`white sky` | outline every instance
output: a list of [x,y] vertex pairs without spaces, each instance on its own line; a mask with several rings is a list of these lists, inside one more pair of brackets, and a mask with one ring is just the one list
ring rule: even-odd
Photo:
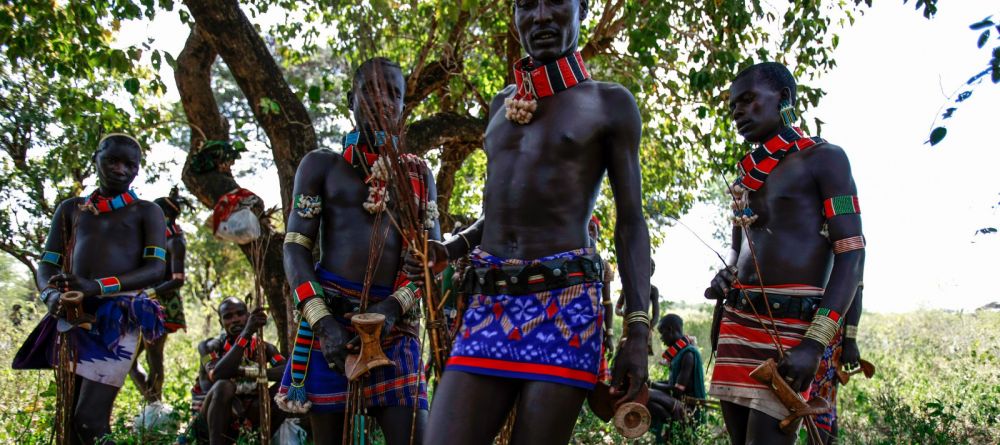
[[[825,123],[822,136],[847,150],[859,191],[867,248],[864,308],[873,311],[905,311],[925,307],[972,309],[1000,298],[993,281],[1000,269],[1000,236],[972,236],[976,229],[1000,224],[996,206],[1000,198],[1000,140],[997,136],[996,104],[1000,103],[1000,85],[984,84],[947,120],[948,136],[936,146],[925,145],[933,120],[946,95],[984,68],[989,59],[987,50],[976,49],[977,32],[969,30],[968,25],[998,11],[982,0],[943,3],[937,16],[929,21],[900,1],[878,2],[850,28],[841,32],[840,45],[834,54],[839,66],[814,84],[829,93],[806,118],[820,117]],[[705,301],[701,296],[720,261],[681,226],[668,229],[665,243],[654,253],[657,269],[652,281],[668,299],[695,303]],[[709,221],[725,210],[699,205],[681,220],[724,254],[721,244],[711,239],[713,229]]]
[[[852,28],[841,31],[840,45],[834,54],[839,66],[814,84],[828,93],[819,107],[804,118],[820,117],[825,123],[822,136],[846,149],[858,184],[867,244],[865,309],[872,311],[905,311],[925,307],[972,309],[1000,298],[990,282],[1000,267],[1000,236],[972,236],[977,229],[1000,224],[996,206],[1000,200],[1000,144],[996,134],[997,119],[991,106],[1000,103],[1000,85],[983,84],[948,122],[949,135],[933,149],[925,143],[933,120],[948,94],[986,66],[988,51],[975,48],[977,34],[967,26],[994,12],[984,0],[943,3],[937,16],[929,21],[899,0],[876,3]],[[683,227],[668,228],[665,243],[653,254],[658,267],[653,282],[667,300],[703,303],[702,292],[719,265],[718,259]],[[122,25],[123,45],[157,35],[156,47],[177,56],[188,34],[175,15],[164,15],[152,22],[133,22]],[[722,253],[721,244],[711,238],[712,220],[727,210],[700,204],[681,220]],[[278,192],[276,172],[267,171],[245,182],[270,205],[278,204]],[[159,144],[148,158],[154,162],[175,160],[174,176],[179,177],[184,151]],[[136,181],[138,192],[149,199],[166,193],[171,182],[165,179],[150,185],[142,174]],[[169,88],[167,100],[177,100],[170,69],[164,62],[162,75]]]

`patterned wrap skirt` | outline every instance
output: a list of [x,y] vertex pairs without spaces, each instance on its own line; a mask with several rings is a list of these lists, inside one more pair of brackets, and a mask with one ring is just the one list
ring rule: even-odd
[[[498,377],[551,382],[592,390],[597,381],[602,362],[603,307],[600,303],[602,284],[598,282],[585,282],[574,286],[522,295],[496,295],[474,294],[470,296],[445,369]],[[472,267],[485,267],[506,265],[523,266],[561,258],[572,259],[593,253],[593,248],[580,249],[532,260],[503,259],[476,248],[472,254]]]

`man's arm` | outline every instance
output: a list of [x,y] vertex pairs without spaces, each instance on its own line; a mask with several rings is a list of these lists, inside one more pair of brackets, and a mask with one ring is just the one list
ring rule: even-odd
[[281,355],[279,350],[273,345],[269,343],[265,343],[268,362],[270,366],[266,371],[267,379],[270,381],[280,381],[283,376],[287,359]]
[[156,294],[162,294],[180,289],[184,283],[184,269],[186,249],[186,243],[183,235],[179,235],[166,240],[167,249],[170,253],[170,260],[169,268],[171,275],[170,279],[157,285],[154,290]]
[[689,351],[682,354],[679,373],[674,382],[674,387],[677,395],[681,395],[692,385],[693,379],[693,372],[701,372],[701,369],[695,370],[694,367],[693,351]]
[[216,339],[208,339],[199,343],[197,348],[200,359],[198,378],[199,386],[204,389],[211,388],[214,382],[210,377],[211,373],[218,361],[218,357],[214,356],[215,351],[221,349],[217,343]]
[[[811,172],[817,183],[821,198],[827,208],[827,224],[834,255],[833,266],[818,310],[801,343],[788,351],[779,367],[779,372],[792,380],[792,388],[801,391],[808,387],[815,374],[820,356],[842,323],[841,316],[847,312],[857,289],[861,274],[861,265],[864,258],[864,245],[860,215],[857,211],[856,200],[857,191],[847,156],[841,148],[830,145],[816,147],[810,162]],[[825,201],[830,199],[840,202],[827,206]],[[828,211],[832,205],[834,212]]]
[[62,202],[57,208],[50,224],[50,228],[45,243],[44,250],[41,254],[41,258],[37,265],[36,284],[37,288],[42,291],[41,297],[43,304],[48,305],[50,312],[56,308],[61,289],[52,288],[52,290],[47,290],[53,277],[62,273],[65,259],[66,243],[64,236],[70,229],[68,220],[72,215],[79,198],[71,198]]
[[[618,85],[602,93],[610,109],[616,109],[606,141],[609,181],[615,200],[617,219],[614,238],[625,301],[626,315],[638,312],[648,314],[649,308],[650,247],[648,229],[642,210],[641,170],[638,156],[641,136],[641,119],[638,108],[631,93]],[[633,400],[648,377],[647,363],[649,334],[649,324],[633,322],[628,324],[627,339],[615,364],[613,384],[618,388],[629,385],[624,400]]]

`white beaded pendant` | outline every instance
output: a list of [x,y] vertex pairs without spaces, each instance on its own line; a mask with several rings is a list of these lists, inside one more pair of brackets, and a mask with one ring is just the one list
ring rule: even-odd
[[514,97],[509,97],[504,100],[505,108],[505,117],[509,120],[525,126],[532,121],[533,113],[537,108],[537,101],[533,98],[518,99]]

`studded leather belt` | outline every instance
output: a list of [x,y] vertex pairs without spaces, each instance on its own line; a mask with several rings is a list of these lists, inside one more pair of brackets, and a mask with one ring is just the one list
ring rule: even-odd
[[766,302],[762,293],[758,291],[731,289],[727,297],[724,305],[743,312],[753,312],[755,308],[757,313],[763,316],[767,316],[769,306],[771,316],[775,318],[784,318],[799,319],[810,323],[821,302],[821,297],[815,297],[784,295],[768,292]]
[[523,295],[563,288],[588,282],[600,282],[603,277],[603,263],[598,255],[590,255],[569,259],[556,259],[528,265],[514,266],[508,265],[496,266],[471,267],[466,271],[460,290],[467,295],[475,294],[496,295],[502,294],[513,295]]

